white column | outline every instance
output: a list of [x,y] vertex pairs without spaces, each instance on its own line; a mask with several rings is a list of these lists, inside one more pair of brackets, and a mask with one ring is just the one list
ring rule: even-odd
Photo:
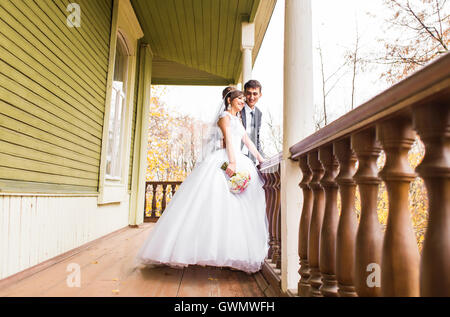
[[303,199],[301,190],[298,185],[301,179],[301,171],[298,164],[289,159],[290,154],[289,148],[296,143],[314,132],[313,117],[313,78],[312,45],[312,23],[311,0],[285,0],[284,88],[283,127],[283,160],[281,166],[281,211],[282,267],[282,289],[285,293],[289,289],[294,289],[296,294],[297,284],[299,279],[298,234],[301,209]]
[[242,52],[242,81],[243,85],[249,80],[251,79],[252,75],[253,60],[252,59],[252,51],[254,47],[255,41],[255,27],[254,23],[242,22],[241,50]]
[[153,54],[148,43],[140,48],[140,67],[138,87],[136,128],[134,144],[132,183],[132,189],[129,219],[129,225],[135,226],[143,223],[144,204],[145,196],[148,143],[149,115],[151,92],[152,64]]

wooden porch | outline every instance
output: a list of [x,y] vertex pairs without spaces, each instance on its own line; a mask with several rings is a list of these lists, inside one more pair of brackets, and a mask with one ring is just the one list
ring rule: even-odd
[[[225,268],[192,266],[184,269],[176,269],[168,267],[151,268],[137,267],[134,263],[134,258],[138,250],[153,227],[155,223],[147,223],[137,228],[125,228],[78,249],[52,260],[3,280],[0,286],[0,297],[108,297],[112,296],[129,297],[260,297],[271,296],[267,290],[267,284],[260,273],[250,275],[246,273]],[[80,265],[81,280],[80,287],[68,287],[67,280],[71,272],[67,270],[70,263],[74,263]]]

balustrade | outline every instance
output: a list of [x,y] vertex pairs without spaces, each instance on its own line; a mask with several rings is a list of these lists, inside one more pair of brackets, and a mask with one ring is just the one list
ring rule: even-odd
[[269,246],[268,259],[274,264],[277,269],[281,268],[281,214],[280,210],[281,206],[280,185],[280,168],[281,156],[277,155],[277,156],[265,162],[260,168],[260,174],[263,178],[265,182],[263,187],[266,194],[266,213],[268,221],[269,235]]
[[[170,193],[172,198],[175,194],[178,187],[183,182],[163,182],[153,181],[151,182],[146,182],[146,189],[144,205],[144,222],[156,222],[162,214],[166,208],[168,195]],[[148,197],[151,193],[151,206],[152,207],[148,208]],[[157,208],[157,202],[159,198],[161,202],[161,208]],[[158,188],[161,188],[161,195],[159,195]],[[168,186],[170,186],[171,190],[167,191]],[[156,213],[159,212],[159,215]]]
[[281,208],[280,183],[281,185],[280,173],[281,155],[278,155],[260,165],[260,174],[263,178],[265,182],[263,187],[266,195],[266,213],[268,221],[269,237],[269,251],[263,269],[263,274],[272,286],[276,293],[280,294],[281,280],[281,276],[280,274],[282,253],[281,252]]
[[[299,185],[303,194],[303,205],[300,210],[299,239],[298,251],[300,264],[298,290],[298,296],[450,296],[450,78],[450,55],[448,54],[290,148],[291,160],[298,160],[303,177]],[[423,178],[426,186],[429,203],[429,218],[421,256],[419,251],[413,227],[409,199],[410,184],[418,174]],[[378,188],[385,181],[389,201],[386,229],[383,233],[377,210]],[[408,161],[408,153],[418,133],[425,146],[425,155],[421,163],[413,170]],[[359,223],[355,209],[355,194],[357,186],[360,192],[361,208]],[[386,153],[386,161],[382,170],[378,172],[377,161],[382,150]],[[341,207],[338,211],[337,192],[341,197]]]

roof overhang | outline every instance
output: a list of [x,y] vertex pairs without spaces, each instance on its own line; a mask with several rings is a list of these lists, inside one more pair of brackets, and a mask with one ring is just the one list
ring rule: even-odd
[[275,6],[277,0],[131,0],[144,33],[144,37],[141,42],[150,44],[154,57],[153,61],[152,84],[183,85],[226,85],[238,82],[242,72],[241,35],[241,22],[255,22],[255,46],[253,50],[253,62],[255,62]]

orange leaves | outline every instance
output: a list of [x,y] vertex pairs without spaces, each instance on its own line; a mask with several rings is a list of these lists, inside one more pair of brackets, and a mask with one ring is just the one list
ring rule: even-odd
[[[409,194],[409,209],[411,213],[411,219],[419,250],[422,250],[424,238],[428,223],[428,197],[426,187],[422,178],[417,177],[410,185]],[[389,214],[389,199],[385,183],[383,181],[379,187],[377,202],[377,209],[378,219],[384,231],[386,229],[387,221]],[[408,159],[410,166],[414,169],[419,165],[423,158],[425,153],[425,147],[418,136],[411,149],[408,154]],[[359,220],[361,212],[361,199],[359,189],[357,186],[355,201],[355,212]],[[382,169],[386,160],[386,154],[382,151],[377,162],[378,171]],[[341,203],[339,198],[338,204],[338,208],[341,209]]]
[[180,115],[174,111],[167,105],[161,101],[161,97],[166,93],[165,87],[157,86],[152,86],[152,94],[149,115],[148,148],[147,161],[147,173],[146,177],[148,181],[154,180],[165,181],[182,181],[192,169],[196,160],[196,153],[198,153],[202,135],[199,131],[202,124],[187,116]]
[[[410,184],[409,197],[409,209],[411,212],[411,217],[412,223],[419,249],[421,251],[425,232],[427,227],[428,217],[428,198],[426,188],[422,179],[418,177]],[[389,200],[386,188],[384,181],[380,186],[378,196],[377,206],[378,218],[384,229],[387,223]],[[423,159],[425,151],[424,145],[418,137],[417,138],[408,154],[408,160],[410,165],[413,169],[417,167]],[[380,170],[385,163],[386,157],[383,151],[382,154],[377,162],[377,165]]]
[[413,72],[417,70],[438,56],[447,52],[450,41],[449,35],[450,29],[450,17],[445,13],[445,0],[419,0],[415,1],[401,0],[384,0],[385,6],[392,11],[391,17],[386,21],[388,30],[384,31],[390,35],[386,35],[383,39],[385,49],[384,56],[379,58],[379,62],[387,66],[386,70],[381,74],[380,78],[384,78],[388,83],[394,84],[403,79]]

